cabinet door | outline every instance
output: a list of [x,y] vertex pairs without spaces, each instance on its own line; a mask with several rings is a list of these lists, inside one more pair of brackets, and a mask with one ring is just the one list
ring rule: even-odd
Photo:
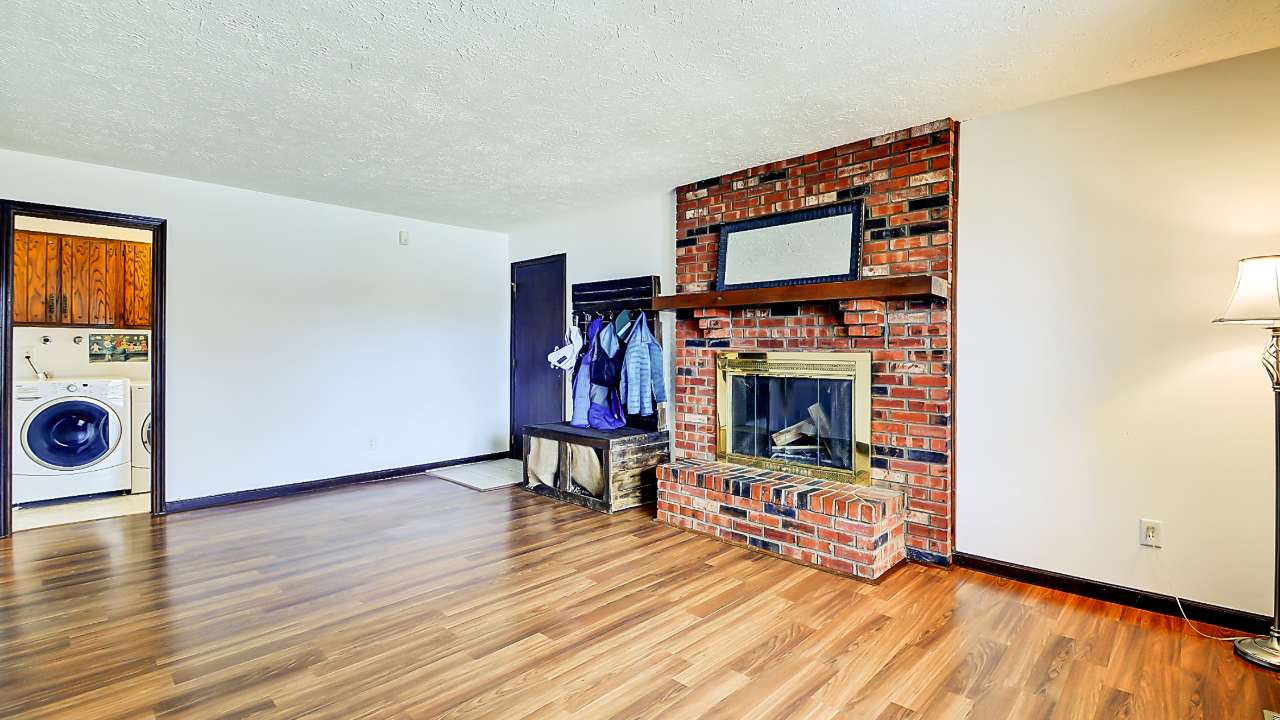
[[63,322],[75,324],[90,324],[89,282],[90,272],[90,239],[78,237],[63,237],[62,242],[62,286]]
[[29,245],[28,234],[21,231],[15,231],[14,235],[13,310],[15,323],[23,323],[28,322],[28,263]]
[[[58,305],[57,295],[59,291],[59,241],[58,237],[34,233],[27,233],[24,276],[26,305],[24,322],[44,324],[52,324],[58,321],[57,309]],[[18,261],[15,255],[15,266]]]
[[123,242],[124,262],[124,325],[131,327],[149,327],[151,323],[151,280],[152,274],[151,255],[151,245],[147,243]]
[[89,239],[89,248],[87,282],[88,324],[102,326],[114,326],[113,272],[118,256],[118,248],[113,248],[112,241]]

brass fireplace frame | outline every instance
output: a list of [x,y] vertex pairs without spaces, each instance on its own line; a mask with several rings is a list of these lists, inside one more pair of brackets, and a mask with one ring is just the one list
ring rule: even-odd
[[[871,385],[872,361],[870,352],[768,352],[724,351],[716,354],[716,420],[717,428],[716,457],[720,461],[834,481],[870,485]],[[730,378],[736,376],[796,377],[803,378],[853,380],[853,411],[851,416],[853,447],[853,470],[846,470],[779,461],[729,452],[730,395],[729,390]]]

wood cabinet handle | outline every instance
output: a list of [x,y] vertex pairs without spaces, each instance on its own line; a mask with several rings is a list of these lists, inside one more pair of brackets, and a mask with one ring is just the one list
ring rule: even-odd
[[49,315],[51,320],[57,317],[57,313],[56,310],[57,306],[56,301],[57,296],[53,292],[49,296]]

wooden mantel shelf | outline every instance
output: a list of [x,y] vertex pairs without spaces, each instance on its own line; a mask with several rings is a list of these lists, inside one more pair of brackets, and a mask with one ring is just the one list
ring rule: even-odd
[[948,298],[950,284],[938,276],[918,275],[839,282],[807,284],[764,288],[688,293],[655,297],[652,302],[654,310],[666,310],[760,306],[781,303],[795,303],[861,299],[915,299]]

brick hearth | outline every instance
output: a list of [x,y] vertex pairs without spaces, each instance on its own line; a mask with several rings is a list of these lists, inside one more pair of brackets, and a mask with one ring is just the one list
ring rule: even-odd
[[[907,557],[947,565],[952,551],[952,310],[947,300],[905,301],[892,299],[686,311],[677,314],[674,436],[677,459],[713,461],[715,456],[715,352],[721,349],[809,351],[868,350],[873,358],[872,479],[877,487],[903,492],[908,502],[905,511]],[[929,274],[953,283],[953,239],[955,210],[956,122],[940,121],[694,183],[677,189],[677,293],[711,290],[716,276],[720,224],[861,199],[864,203],[862,278]]]
[[877,580],[904,557],[903,494],[883,489],[822,480],[723,463],[683,460],[659,466],[658,520],[734,543],[863,579]]

